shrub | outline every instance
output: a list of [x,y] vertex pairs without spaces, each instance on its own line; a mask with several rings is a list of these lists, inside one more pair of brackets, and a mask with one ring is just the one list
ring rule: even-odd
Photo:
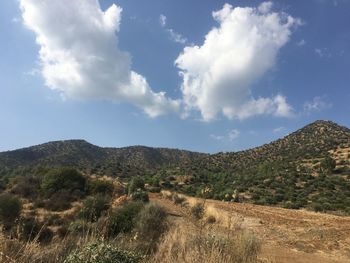
[[144,249],[148,252],[153,251],[156,247],[158,241],[162,234],[166,231],[168,226],[167,223],[167,213],[164,208],[159,205],[155,203],[150,203],[144,207],[139,214],[136,220],[136,228],[138,235],[142,242]]
[[11,190],[12,193],[21,196],[25,198],[33,198],[37,196],[37,193],[40,186],[40,181],[38,177],[30,176],[22,176],[15,179],[16,183]]
[[62,190],[53,194],[48,200],[44,202],[44,207],[49,210],[54,211],[63,211],[68,209],[71,207],[71,203],[74,199],[70,192],[69,192],[66,190]]
[[22,206],[20,201],[16,196],[9,194],[5,193],[0,195],[0,221],[4,224],[5,228],[7,226],[13,225],[15,221],[20,215]]
[[78,219],[70,223],[68,229],[66,230],[70,233],[75,234],[86,233],[90,231],[92,227],[90,222],[86,222],[88,221],[82,219]]
[[107,243],[103,242],[93,243],[87,245],[72,252],[64,261],[64,263],[136,263],[141,261],[142,257],[133,253],[128,251],[122,250]]
[[191,209],[191,213],[194,218],[198,220],[202,219],[204,215],[205,211],[205,207],[203,203],[196,203]]
[[87,181],[87,189],[88,193],[94,195],[101,194],[106,195],[110,195],[112,194],[114,190],[114,186],[112,182],[106,180],[96,179],[92,179]]
[[86,178],[77,171],[77,170],[69,168],[62,168],[58,169],[52,170],[45,174],[42,180],[41,187],[47,195],[51,195],[54,193],[64,189],[72,191],[77,190],[84,191],[85,188]]
[[133,192],[130,196],[133,201],[149,202],[147,201],[149,201],[149,197],[147,192],[138,190],[138,191]]
[[325,173],[326,174],[330,174],[335,169],[336,165],[336,163],[334,159],[329,156],[327,156],[320,162],[320,166],[321,172]]
[[133,177],[128,186],[128,191],[129,195],[130,195],[137,191],[143,191],[144,189],[145,182],[144,181],[141,177]]
[[109,236],[115,236],[119,234],[120,233],[125,233],[130,232],[133,228],[135,224],[135,219],[141,210],[143,206],[143,204],[139,202],[133,202],[126,204],[124,207],[118,208],[111,212],[108,217],[107,222],[107,231]]
[[26,218],[21,218],[21,219],[18,225],[18,229],[17,231],[21,240],[28,241],[38,240],[40,243],[48,243],[52,240],[53,236],[53,232],[48,228],[44,225],[38,222],[35,218],[29,217],[24,217]]
[[110,199],[105,196],[97,195],[99,196],[90,196],[86,198],[83,204],[82,210],[80,212],[80,217],[88,220],[92,222],[97,221],[97,219],[101,216],[102,212],[107,210],[109,207],[109,200]]

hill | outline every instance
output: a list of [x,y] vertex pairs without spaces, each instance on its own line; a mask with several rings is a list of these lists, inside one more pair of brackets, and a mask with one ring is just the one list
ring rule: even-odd
[[157,148],[138,146],[119,148],[105,148],[96,146],[82,140],[75,140],[51,142],[40,145],[17,150],[0,153],[0,175],[17,175],[13,171],[23,167],[49,167],[72,166],[90,175],[104,175],[116,177],[127,181],[134,176],[143,176],[146,182],[155,186],[175,190],[189,195],[222,200],[282,206],[289,208],[299,208],[304,207],[318,211],[338,211],[350,213],[350,129],[341,126],[331,121],[316,121],[278,140],[246,151],[211,154],[199,153],[175,149]]
[[131,175],[136,175],[143,171],[156,169],[162,167],[171,167],[189,163],[207,155],[207,154],[192,152],[183,150],[162,148],[156,148],[141,146],[135,146],[119,148],[105,148],[94,145],[82,140],[67,140],[65,141],[56,141],[17,150],[4,152],[0,153],[0,167],[8,169],[12,169],[20,167],[25,167],[42,166],[55,167],[68,166],[75,167],[84,171],[89,172],[106,175],[116,176]]

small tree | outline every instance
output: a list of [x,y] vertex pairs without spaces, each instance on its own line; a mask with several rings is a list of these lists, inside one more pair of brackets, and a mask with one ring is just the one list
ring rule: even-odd
[[9,226],[13,225],[15,221],[19,218],[21,212],[21,208],[22,208],[20,200],[16,196],[9,194],[0,194],[0,220],[5,226]]
[[76,170],[71,168],[62,168],[60,169],[51,170],[51,171],[44,175],[41,185],[41,189],[42,188],[46,194],[50,195],[54,193],[63,189],[69,190],[74,191],[72,190],[77,190],[84,191],[85,188],[86,178],[82,175]]

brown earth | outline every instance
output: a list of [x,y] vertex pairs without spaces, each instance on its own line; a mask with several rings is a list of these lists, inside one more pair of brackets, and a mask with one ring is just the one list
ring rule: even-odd
[[[207,215],[213,215],[217,220],[216,224],[223,232],[228,229],[242,228],[254,232],[262,242],[262,250],[261,259],[268,259],[272,262],[281,263],[350,263],[350,217],[345,217],[319,213],[302,210],[292,210],[274,207],[262,206],[248,204],[232,203],[210,200],[202,200],[190,197],[185,197],[190,206],[197,202],[205,202]],[[188,215],[183,207],[176,205],[170,200],[161,197],[160,195],[152,194],[151,200],[158,202],[168,209],[174,220],[181,224],[188,222]]]

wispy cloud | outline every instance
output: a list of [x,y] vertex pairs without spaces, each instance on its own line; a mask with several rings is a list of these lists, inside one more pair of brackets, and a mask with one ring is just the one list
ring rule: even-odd
[[331,58],[332,56],[332,55],[328,48],[315,48],[314,50],[315,54],[319,56],[321,58]]
[[168,34],[170,39],[175,42],[181,44],[187,44],[188,42],[187,38],[185,37],[181,34],[175,31],[174,29],[170,28],[167,27],[167,18],[165,15],[161,14],[159,18],[159,22],[161,26],[162,27],[163,27]]
[[332,108],[333,104],[327,101],[325,96],[319,97],[321,96],[316,96],[310,101],[305,102],[304,105],[304,113],[306,114],[310,114],[314,112],[320,112],[320,111]]
[[307,42],[303,39],[302,39],[295,44],[300,47],[305,45],[306,43]]
[[230,130],[226,135],[219,135],[211,134],[210,137],[211,138],[215,140],[221,141],[225,140],[227,141],[231,141],[231,142],[237,139],[240,135],[240,131],[236,129],[232,129],[234,130]]
[[285,130],[285,127],[282,126],[274,129],[273,128],[273,133],[279,133]]
[[165,27],[167,22],[167,17],[165,15],[161,14],[159,18],[159,21],[162,27]]

